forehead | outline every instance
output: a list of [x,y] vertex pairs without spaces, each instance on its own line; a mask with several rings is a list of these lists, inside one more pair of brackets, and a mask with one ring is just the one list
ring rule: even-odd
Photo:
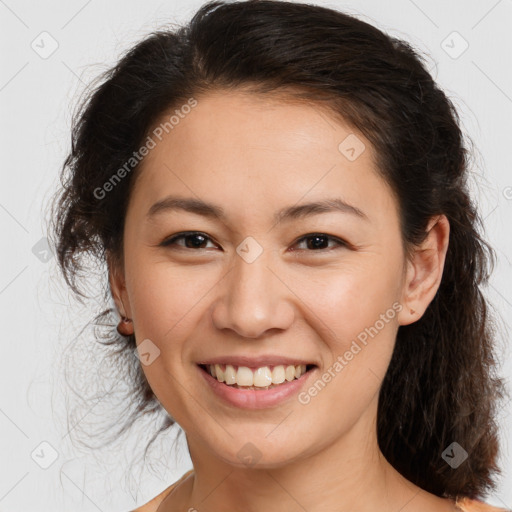
[[358,203],[371,203],[370,210],[394,207],[390,191],[376,170],[373,148],[364,136],[318,106],[283,98],[238,92],[218,93],[197,97],[197,105],[173,119],[174,124],[166,123],[179,107],[163,115],[154,128],[160,127],[160,140],[153,135],[156,143],[142,163],[132,198],[138,205],[148,208],[166,194],[213,199],[229,208],[230,204],[242,211],[267,204],[282,205],[336,196]]

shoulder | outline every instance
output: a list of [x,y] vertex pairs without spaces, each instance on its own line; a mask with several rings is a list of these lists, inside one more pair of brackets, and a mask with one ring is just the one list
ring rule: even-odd
[[459,510],[463,512],[506,512],[510,510],[510,509],[501,508],[486,504],[480,501],[467,498],[458,498],[456,501],[456,505]]
[[154,498],[145,504],[129,512],[156,512],[157,508],[161,503],[176,487],[179,484],[187,478],[194,470],[189,470],[178,480],[159,494]]

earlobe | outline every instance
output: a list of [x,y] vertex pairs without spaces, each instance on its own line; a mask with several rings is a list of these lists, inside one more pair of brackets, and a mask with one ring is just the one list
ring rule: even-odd
[[134,328],[131,316],[131,311],[125,308],[125,304],[129,304],[128,298],[126,292],[124,273],[117,261],[112,257],[110,253],[107,253],[107,261],[109,281],[110,290],[118,311],[121,318],[117,326],[117,331],[120,335],[128,337],[134,333]]
[[399,325],[407,325],[416,321],[421,317],[435,296],[441,282],[449,241],[449,222],[444,214],[431,219],[427,228],[428,235],[422,243],[416,248],[411,259],[407,263],[408,267],[403,289],[402,303],[404,307],[399,316]]

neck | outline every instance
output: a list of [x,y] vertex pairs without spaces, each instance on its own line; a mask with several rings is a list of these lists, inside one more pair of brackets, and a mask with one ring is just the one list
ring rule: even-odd
[[[331,442],[326,438],[323,447],[310,447],[310,454],[296,459],[288,464],[269,468],[242,468],[228,464],[207,451],[206,447],[195,438],[187,435],[187,440],[194,467],[193,477],[188,478],[180,493],[176,492],[164,511],[169,512],[180,510],[207,510],[211,512],[223,512],[227,510],[243,510],[249,512],[264,512],[278,508],[282,512],[295,512],[302,509],[311,512],[322,512],[326,510],[372,512],[376,510],[384,511],[409,510],[408,505],[414,504],[413,510],[453,510],[453,505],[422,490],[401,476],[387,461],[378,447],[375,413],[359,419],[349,432]],[[437,499],[439,508],[429,508]]]

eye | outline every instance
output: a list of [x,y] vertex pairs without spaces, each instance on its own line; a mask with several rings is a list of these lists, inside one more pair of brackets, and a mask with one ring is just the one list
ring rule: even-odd
[[[336,237],[329,235],[321,233],[313,233],[304,236],[297,241],[296,244],[306,241],[306,248],[316,251],[327,249],[326,242],[328,246],[329,241],[333,241],[339,246],[348,247],[348,243]],[[311,243],[307,243],[308,241]]]
[[[186,248],[199,249],[205,249],[204,245],[208,240],[212,240],[208,236],[203,233],[199,232],[187,232],[185,233],[177,234],[168,239],[164,240],[160,245],[165,247],[170,246],[177,246]],[[176,242],[181,239],[185,240],[185,247],[181,244],[177,244]]]
[[[205,245],[212,239],[205,234],[200,232],[185,232],[174,235],[160,243],[159,245],[164,247],[175,246],[187,249],[206,249]],[[348,243],[336,237],[322,233],[311,233],[300,238],[294,245],[306,242],[306,250],[315,251],[316,252],[327,249],[326,243],[333,242],[339,247],[349,247]],[[184,244],[177,243],[178,240],[185,240]]]

